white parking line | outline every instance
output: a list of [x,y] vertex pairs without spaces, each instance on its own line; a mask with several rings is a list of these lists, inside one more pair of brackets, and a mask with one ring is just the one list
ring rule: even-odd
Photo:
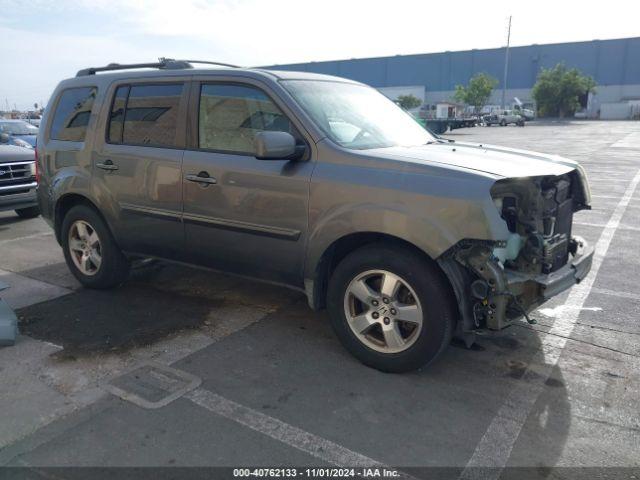
[[[606,224],[587,222],[573,222],[574,225],[591,227],[604,228],[608,225]],[[620,224],[617,228],[618,230],[639,231],[640,231],[640,227],[635,227],[633,226]]]
[[50,232],[43,232],[34,234],[26,235],[25,236],[0,240],[0,245],[2,245],[18,241],[21,241],[33,238],[37,238],[47,236],[53,236],[54,232],[52,231]]
[[592,292],[602,294],[628,299],[640,301],[640,294],[637,294],[628,292],[624,292],[606,289],[600,288],[592,288]]
[[508,461],[514,445],[529,414],[557,363],[564,348],[576,324],[580,312],[593,286],[596,277],[625,211],[640,181],[640,169],[630,183],[595,245],[595,251],[591,272],[580,284],[573,287],[565,303],[568,308],[566,314],[556,320],[544,340],[545,364],[536,368],[536,375],[529,375],[531,368],[526,372],[522,379],[510,393],[496,415],[478,444],[466,467],[460,475],[460,479],[495,479],[499,478]]
[[611,147],[616,148],[627,148],[640,149],[640,132],[634,132],[630,133],[621,139],[612,144]]
[[373,467],[384,468],[383,464],[328,440],[310,433],[270,416],[240,404],[204,389],[195,389],[184,396],[196,404],[216,414],[234,421],[283,443],[313,456],[330,464],[343,467]]

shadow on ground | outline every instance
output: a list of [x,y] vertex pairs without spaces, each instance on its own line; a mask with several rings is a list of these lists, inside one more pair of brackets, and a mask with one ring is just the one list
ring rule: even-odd
[[0,231],[4,231],[9,230],[12,225],[23,222],[28,222],[30,219],[24,219],[20,217],[16,214],[15,216],[4,216],[0,217]]
[[199,328],[205,321],[211,309],[217,307],[219,302],[192,296],[169,294],[152,286],[133,283],[112,291],[81,290],[65,296],[19,310],[19,328],[22,333],[34,338],[58,344],[64,347],[60,357],[70,359],[80,355],[120,351],[151,344],[177,331]]
[[[149,345],[175,332],[202,327],[212,310],[223,304],[224,298],[210,298],[187,292],[169,290],[163,285],[153,284],[153,276],[161,276],[162,266],[152,265],[133,271],[131,280],[118,288],[110,290],[98,290],[80,289],[68,295],[18,310],[20,332],[33,338],[61,345],[64,350],[57,355],[59,359],[72,359],[78,356],[110,352],[118,352]],[[189,273],[187,269],[175,268],[168,274],[177,284],[183,280],[183,276]]]

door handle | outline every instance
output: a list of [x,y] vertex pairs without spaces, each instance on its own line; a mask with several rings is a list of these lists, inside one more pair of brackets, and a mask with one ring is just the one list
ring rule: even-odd
[[103,162],[105,163],[97,163],[96,166],[98,168],[109,171],[114,171],[119,169],[120,168],[111,161],[113,160],[108,159]]
[[217,180],[213,177],[209,176],[208,172],[202,171],[196,175],[194,174],[189,174],[185,176],[185,179],[189,181],[204,184],[216,184]]

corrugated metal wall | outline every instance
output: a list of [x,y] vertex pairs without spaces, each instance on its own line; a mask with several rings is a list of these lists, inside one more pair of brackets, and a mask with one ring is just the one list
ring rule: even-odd
[[[444,91],[453,90],[457,84],[465,84],[474,73],[485,72],[492,75],[501,81],[504,67],[504,48],[495,49],[358,59],[270,66],[266,68],[315,72],[346,77],[377,87],[423,85],[432,91]],[[550,68],[561,62],[570,67],[576,67],[585,73],[594,77],[598,85],[623,85],[640,84],[640,37],[635,38],[516,47],[510,48],[510,56],[508,88],[532,88],[540,68]]]

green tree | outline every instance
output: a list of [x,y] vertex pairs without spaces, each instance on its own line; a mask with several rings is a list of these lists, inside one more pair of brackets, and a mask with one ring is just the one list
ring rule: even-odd
[[498,80],[490,75],[483,73],[478,73],[471,78],[467,86],[457,85],[455,90],[454,99],[461,102],[474,107],[476,114],[485,106],[489,99],[493,90],[498,84]]
[[579,96],[595,91],[596,83],[592,77],[584,75],[576,68],[568,69],[562,62],[549,69],[542,69],[532,90],[532,97],[536,102],[539,116],[558,116],[562,118],[568,115],[572,116],[580,105]]
[[411,94],[406,95],[401,95],[397,97],[396,101],[402,108],[406,110],[410,110],[418,107],[422,105],[422,101],[418,98]]

